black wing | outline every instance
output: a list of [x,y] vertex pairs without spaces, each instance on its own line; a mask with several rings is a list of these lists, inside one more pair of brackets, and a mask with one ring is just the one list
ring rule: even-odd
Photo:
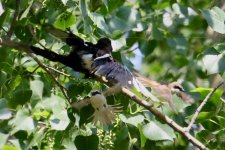
[[123,65],[121,64],[109,57],[105,58],[95,60],[92,66],[92,69],[91,73],[95,75],[105,79],[107,81],[113,84],[117,84],[118,83],[122,86],[130,88],[134,87],[133,86],[133,76],[129,70]]

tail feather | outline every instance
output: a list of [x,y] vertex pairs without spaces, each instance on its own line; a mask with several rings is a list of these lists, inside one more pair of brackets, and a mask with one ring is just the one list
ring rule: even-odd
[[134,87],[138,90],[137,91],[141,93],[145,96],[156,102],[160,102],[157,97],[156,97],[147,89],[146,88],[140,81],[137,81],[139,80],[134,77],[133,78],[133,83]]

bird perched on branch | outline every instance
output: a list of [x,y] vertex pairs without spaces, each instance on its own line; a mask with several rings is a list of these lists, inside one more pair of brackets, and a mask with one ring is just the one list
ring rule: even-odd
[[188,95],[185,92],[181,84],[177,82],[172,82],[168,84],[162,84],[155,81],[149,79],[143,76],[138,73],[135,73],[135,76],[147,87],[151,87],[153,92],[157,94],[158,96],[167,101],[169,105],[173,110],[174,112],[178,112],[177,111],[172,99],[172,94],[176,94],[179,97],[186,103],[192,104],[194,102],[192,98]]
[[[142,83],[138,81],[128,69],[123,65],[115,60],[112,56],[112,48],[110,39],[106,38],[102,38],[98,40],[96,44],[90,43],[91,42],[86,42],[82,39],[71,32],[65,32],[58,29],[52,28],[48,28],[48,31],[55,36],[60,38],[67,43],[67,45],[71,46],[72,50],[69,55],[60,55],[48,50],[43,50],[37,47],[31,46],[32,51],[37,54],[42,56],[52,61],[57,61],[63,63],[63,64],[72,68],[76,71],[84,73],[87,76],[85,77],[92,76],[96,77],[113,86],[114,89],[117,88],[119,92],[122,87],[129,88],[133,88],[138,89],[136,90],[152,100],[159,102],[157,98],[153,95],[144,87]],[[108,90],[111,91],[113,90]]]

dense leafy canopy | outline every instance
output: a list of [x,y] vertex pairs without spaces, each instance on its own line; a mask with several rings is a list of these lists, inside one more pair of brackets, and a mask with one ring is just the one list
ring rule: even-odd
[[[4,8],[0,8],[0,17],[1,37],[5,36],[13,25],[13,33],[11,39],[29,45],[41,45],[60,54],[68,54],[70,49],[67,45],[46,32],[43,27],[48,23],[62,30],[69,28],[76,34],[88,41],[95,43],[97,39],[104,36],[111,38],[114,50],[113,56],[130,69],[136,69],[155,80],[169,82],[177,80],[182,81],[184,87],[195,98],[195,104],[190,106],[180,101],[177,96],[173,97],[175,105],[179,110],[179,114],[174,114],[166,104],[159,110],[173,118],[179,125],[186,126],[198,106],[215,84],[224,78],[225,64],[225,36],[225,14],[224,9],[225,3],[221,1],[197,0],[193,1],[139,0],[128,1],[120,0],[44,0],[20,0],[18,10],[15,0],[4,0],[0,2]],[[2,46],[0,52],[0,149],[6,150],[29,149],[77,149],[81,150],[92,149],[163,149],[167,148],[184,149],[191,146],[187,140],[147,111],[121,94],[108,97],[108,104],[119,104],[123,106],[123,111],[118,114],[116,121],[107,127],[95,126],[91,123],[90,117],[93,112],[93,108],[88,106],[79,111],[72,109],[60,89],[46,72],[31,58],[24,52]],[[222,149],[225,144],[225,111],[224,100],[220,99],[224,91],[220,89],[213,95],[200,114],[192,131],[193,135],[211,149]],[[90,79],[83,79],[83,75],[73,71],[58,63],[54,63],[42,58],[38,57],[43,63],[69,75],[60,74],[49,69],[60,84],[66,87],[68,96],[74,102],[82,99],[88,95],[93,89],[104,90],[106,86]],[[16,11],[19,11],[16,23],[11,23]]]

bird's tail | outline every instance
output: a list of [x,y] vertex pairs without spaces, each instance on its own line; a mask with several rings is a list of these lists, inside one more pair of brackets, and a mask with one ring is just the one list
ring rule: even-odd
[[134,77],[133,78],[133,84],[135,88],[136,90],[137,88],[137,91],[141,93],[145,96],[151,99],[151,100],[159,103],[160,102],[159,99],[152,94],[139,80]]

